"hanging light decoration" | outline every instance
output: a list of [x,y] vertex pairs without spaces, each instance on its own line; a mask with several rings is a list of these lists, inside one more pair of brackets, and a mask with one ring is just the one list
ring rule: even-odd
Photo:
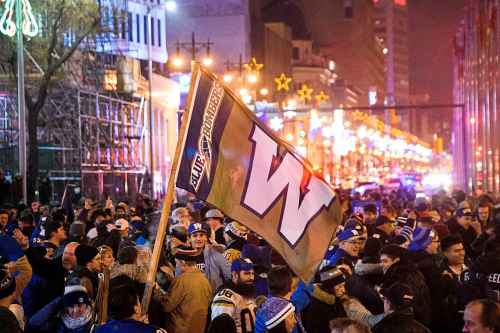
[[16,0],[5,0],[5,8],[0,19],[0,32],[12,38],[16,33],[17,29],[21,29],[22,33],[28,37],[35,37],[39,32],[39,27],[34,15],[32,9],[31,3],[27,0],[22,0],[21,2],[22,20],[21,27],[17,27],[16,25],[14,13]]

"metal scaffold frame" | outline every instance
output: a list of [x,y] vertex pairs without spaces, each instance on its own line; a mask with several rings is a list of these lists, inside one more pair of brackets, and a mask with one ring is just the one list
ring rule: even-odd
[[143,102],[138,104],[102,95],[98,93],[80,91],[78,96],[80,108],[79,116],[81,141],[81,168],[83,193],[98,198],[103,198],[107,196],[131,198],[141,189],[147,166],[147,128]]

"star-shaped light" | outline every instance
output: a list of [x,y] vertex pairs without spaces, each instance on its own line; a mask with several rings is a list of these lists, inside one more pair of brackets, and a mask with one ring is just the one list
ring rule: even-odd
[[264,66],[263,64],[258,64],[255,57],[252,57],[251,61],[248,63],[243,65],[243,66],[247,71],[248,72],[257,72],[261,70]]
[[320,93],[316,95],[315,94],[315,98],[318,104],[320,104],[327,101],[329,98],[329,96],[328,95],[323,92],[325,91],[320,91]]
[[299,96],[300,99],[304,102],[311,101],[312,97],[313,89],[308,87],[307,84],[302,84],[302,85],[301,89],[297,92]]
[[284,90],[285,91],[289,91],[289,84],[291,83],[292,79],[292,78],[287,77],[283,72],[280,76],[275,78],[274,80],[276,84],[277,90],[278,91]]

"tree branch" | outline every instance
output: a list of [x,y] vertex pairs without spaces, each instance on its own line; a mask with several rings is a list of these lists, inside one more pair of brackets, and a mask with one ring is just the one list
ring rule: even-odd
[[53,59],[53,53],[57,44],[59,27],[61,23],[64,13],[64,7],[62,4],[58,9],[58,15],[57,15],[51,30],[51,39],[47,53],[47,63],[49,68],[52,63]]
[[91,34],[98,27],[100,22],[99,18],[95,18],[91,26],[83,33],[77,37],[75,41],[69,49],[55,62],[50,65],[46,73],[45,77],[49,79],[52,77],[59,67],[61,67],[74,53],[80,46],[83,40]]

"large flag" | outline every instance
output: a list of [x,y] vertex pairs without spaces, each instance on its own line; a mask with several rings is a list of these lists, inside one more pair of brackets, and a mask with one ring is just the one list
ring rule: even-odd
[[334,192],[328,183],[314,174],[308,163],[260,122],[232,92],[221,84],[215,76],[198,67],[194,72],[189,100],[179,143],[176,176],[176,186],[193,193],[200,199],[214,205],[231,218],[243,224],[262,237],[283,256],[293,271],[305,281],[311,280],[328,247],[340,218],[340,208]]

